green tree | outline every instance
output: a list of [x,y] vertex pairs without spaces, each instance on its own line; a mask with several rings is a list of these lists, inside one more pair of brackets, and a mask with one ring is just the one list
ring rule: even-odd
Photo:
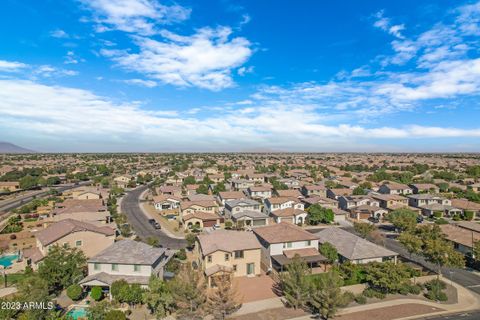
[[37,186],[38,181],[37,178],[31,176],[31,175],[27,175],[20,179],[19,184],[20,188],[23,189],[30,189]]
[[407,250],[410,254],[410,257],[412,254],[416,254],[420,253],[423,244],[422,239],[413,234],[409,232],[402,232],[398,238],[398,240]]
[[329,319],[334,317],[339,307],[343,306],[346,301],[346,297],[340,288],[343,284],[343,280],[336,271],[332,271],[322,275],[312,289],[310,301],[313,311],[318,313],[325,319]]
[[188,233],[185,238],[187,242],[187,248],[192,249],[194,247],[196,240],[196,235],[192,233]]
[[202,319],[205,311],[207,301],[206,288],[206,281],[203,272],[199,270],[194,270],[189,263],[182,268],[178,274],[169,284],[177,309],[177,319]]
[[360,222],[354,222],[354,230],[363,238],[367,238],[376,228],[373,224]]
[[102,299],[103,297],[103,293],[101,287],[97,286],[95,286],[91,289],[90,296],[90,297],[96,301],[98,301]]
[[107,314],[111,309],[111,307],[108,301],[101,301],[89,306],[87,310],[87,316],[88,320],[105,320]]
[[122,295],[124,288],[128,288],[129,286],[129,284],[123,279],[119,279],[121,280],[114,281],[111,286],[110,291],[112,298],[120,302],[122,302],[124,301],[124,297]]
[[[49,286],[46,280],[41,278],[36,275],[31,276],[26,278],[21,281],[18,286],[18,291],[19,297],[17,301],[21,301],[23,303],[29,303],[33,302],[45,305],[52,304],[53,307],[52,296],[49,291]],[[34,308],[23,311],[21,316],[25,319],[30,319],[41,320],[45,319],[49,316],[50,310],[45,310],[41,308]]]
[[320,253],[327,259],[328,263],[332,264],[336,262],[338,259],[338,254],[337,250],[333,245],[328,242],[324,242],[326,243],[321,244],[319,248]]
[[123,301],[129,304],[130,305],[134,306],[142,303],[143,295],[144,291],[139,284],[132,284],[124,288],[123,286],[121,289],[121,294],[120,294],[123,299]]
[[47,282],[50,293],[58,293],[67,287],[79,281],[84,277],[84,273],[86,266],[86,258],[83,252],[76,248],[71,248],[67,245],[63,246],[55,245],[49,249],[48,253],[40,264],[38,271],[39,276]]
[[304,307],[308,303],[310,291],[310,282],[307,276],[310,272],[306,262],[297,255],[296,254],[291,263],[287,267],[286,272],[282,273],[280,277],[280,285],[289,306],[293,307],[295,309]]
[[400,263],[396,264],[390,261],[382,262],[383,263],[374,262],[366,266],[366,279],[370,287],[385,294],[390,293],[394,293],[398,292],[401,288],[410,282],[410,273],[404,265]]
[[73,284],[68,287],[66,292],[68,297],[73,300],[75,301],[79,300],[82,296],[83,292],[83,290],[81,286],[77,284]]
[[191,176],[187,176],[183,181],[183,182],[184,187],[185,185],[194,184],[196,183],[195,177]]
[[173,296],[168,285],[161,279],[157,277],[152,276],[149,281],[149,290],[145,291],[143,299],[150,311],[155,315],[157,319],[161,319],[167,316],[173,309],[174,301]]
[[125,320],[127,319],[124,312],[120,310],[109,310],[105,315],[105,320]]
[[352,193],[354,195],[366,195],[367,193],[365,189],[360,186],[359,186],[355,188]]
[[202,184],[196,189],[196,191],[197,193],[202,194],[208,194],[208,187],[206,185]]
[[214,316],[212,317],[217,320],[223,320],[229,315],[233,313],[239,309],[242,305],[239,300],[236,288],[232,282],[231,276],[227,276],[220,281],[216,281],[216,287],[211,290],[208,296],[207,305],[207,309],[210,314]]
[[226,191],[226,188],[224,183],[220,182],[216,184],[213,191],[214,193],[214,194],[218,195],[220,193],[218,192],[222,192]]
[[308,214],[308,220],[307,220],[310,225],[317,225],[321,223],[330,223],[334,221],[334,213],[332,209],[326,208],[323,207],[318,204],[315,204],[310,206],[307,210]]
[[472,251],[473,257],[476,261],[480,261],[480,241],[475,241],[473,247]]
[[402,231],[412,230],[416,227],[417,223],[418,214],[414,211],[407,209],[403,208],[401,209],[397,209],[393,211],[388,214],[388,220],[398,229]]

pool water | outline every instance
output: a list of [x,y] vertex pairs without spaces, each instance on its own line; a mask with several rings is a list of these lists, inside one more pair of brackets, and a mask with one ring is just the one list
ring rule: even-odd
[[7,267],[11,266],[15,260],[17,260],[19,256],[18,254],[11,254],[13,255],[9,255],[1,256],[0,259],[0,265],[6,268]]
[[75,307],[67,313],[67,316],[71,317],[73,320],[86,319],[87,317],[87,312],[85,308],[83,307]]

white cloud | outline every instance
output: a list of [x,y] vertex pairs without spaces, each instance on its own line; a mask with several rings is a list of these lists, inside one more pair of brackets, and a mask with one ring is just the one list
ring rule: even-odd
[[237,73],[241,76],[243,76],[249,73],[252,73],[254,71],[254,67],[252,66],[248,66],[250,67],[240,67],[237,71]]
[[14,61],[12,61],[0,60],[0,72],[13,72],[18,71],[27,67],[28,67],[26,64]]
[[191,10],[176,4],[170,6],[161,4],[158,0],[118,0],[114,1],[108,0],[81,0],[86,7],[93,11],[94,19],[97,24],[96,29],[99,33],[111,30],[117,30],[145,35],[152,35],[157,33],[157,25],[183,21],[189,18]]
[[392,20],[384,16],[384,10],[379,10],[374,16],[375,19],[374,26],[398,38],[403,39],[404,37],[401,32],[405,29],[405,28],[404,24],[402,24],[392,25],[391,21]]
[[228,150],[238,150],[243,148],[262,147],[287,149],[320,150],[322,147],[340,143],[341,149],[357,148],[371,139],[385,140],[394,139],[464,137],[480,137],[480,128],[466,129],[410,125],[399,127],[369,127],[347,124],[326,125],[322,115],[302,105],[281,106],[269,104],[242,107],[238,109],[220,111],[211,114],[206,118],[194,117],[199,110],[191,109],[186,118],[179,116],[176,111],[164,110],[150,111],[137,103],[117,102],[86,90],[57,86],[49,86],[30,81],[20,80],[0,80],[0,127],[7,130],[17,130],[31,136],[39,135],[48,140],[61,136],[61,142],[73,140],[80,145],[92,140],[103,144],[114,141],[122,141],[126,147],[135,142],[135,146],[153,141],[156,148],[182,150],[218,150],[224,148]]
[[73,76],[78,75],[78,71],[65,69],[58,68],[48,65],[41,65],[39,66],[32,66],[32,70],[31,72],[34,77],[39,76],[46,78],[54,77],[69,76]]
[[195,86],[216,91],[233,85],[231,70],[240,66],[252,55],[251,43],[246,39],[241,37],[230,38],[232,31],[229,27],[219,27],[215,29],[207,28],[199,29],[193,36],[183,36],[166,31],[162,31],[163,41],[159,41],[142,37],[135,37],[135,41],[139,48],[139,53],[133,53],[123,50],[115,50],[103,49],[100,53],[112,59],[121,67],[127,70],[145,74],[151,78],[159,80],[165,83],[184,87]]
[[141,86],[145,87],[152,88],[157,86],[157,83],[155,81],[139,79],[126,79],[128,80],[123,80],[122,82],[133,85]]
[[65,31],[60,29],[53,30],[55,31],[50,32],[50,35],[55,38],[69,38],[69,36]]

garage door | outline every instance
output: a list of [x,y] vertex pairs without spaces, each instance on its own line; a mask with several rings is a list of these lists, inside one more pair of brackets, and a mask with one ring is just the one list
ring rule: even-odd
[[216,224],[216,220],[207,220],[203,221],[203,223],[204,227],[212,227]]

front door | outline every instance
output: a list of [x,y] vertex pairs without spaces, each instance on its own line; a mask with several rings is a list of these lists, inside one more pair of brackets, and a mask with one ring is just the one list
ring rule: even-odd
[[247,266],[247,275],[254,275],[255,271],[255,267],[254,263],[248,263]]

